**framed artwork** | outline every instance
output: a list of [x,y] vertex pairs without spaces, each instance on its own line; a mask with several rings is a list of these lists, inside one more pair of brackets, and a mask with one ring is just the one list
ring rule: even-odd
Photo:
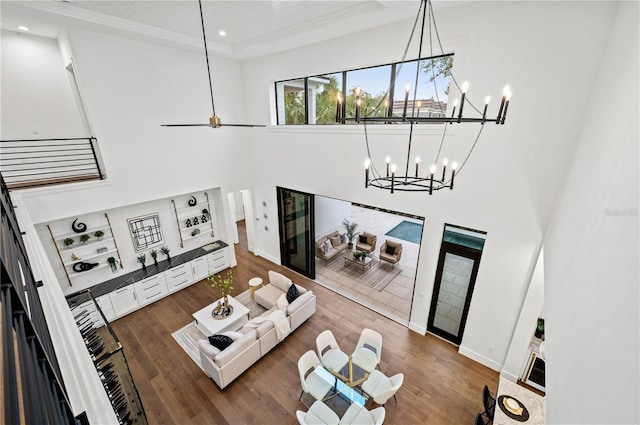
[[127,219],[134,247],[136,252],[142,251],[151,247],[163,244],[163,239],[158,212],[143,216]]

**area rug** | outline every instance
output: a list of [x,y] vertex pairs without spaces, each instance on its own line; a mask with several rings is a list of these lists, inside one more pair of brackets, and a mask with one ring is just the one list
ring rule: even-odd
[[370,268],[366,268],[363,274],[361,267],[356,267],[352,265],[346,264],[342,257],[328,262],[327,268],[347,277],[361,284],[371,287],[380,292],[384,290],[393,280],[397,276],[403,271],[399,266],[392,267],[386,264],[380,265],[377,259],[373,259],[373,263]]
[[[200,363],[200,356],[197,341],[200,339],[206,338],[206,336],[196,325],[195,320],[171,334],[176,341],[192,360],[204,371]],[[249,315],[250,319],[256,317],[263,313],[267,309],[265,309],[250,298],[250,289],[234,297],[234,298],[245,306],[250,310]]]
[[415,223],[404,220],[396,226],[385,234],[385,235],[389,236],[409,242],[417,244],[420,244],[423,227],[422,224]]

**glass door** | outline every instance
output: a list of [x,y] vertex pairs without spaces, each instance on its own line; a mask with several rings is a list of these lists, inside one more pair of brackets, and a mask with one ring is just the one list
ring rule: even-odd
[[430,312],[427,326],[427,330],[452,342],[459,345],[462,339],[480,261],[485,234],[458,228],[447,224],[442,242]]
[[282,265],[300,273],[315,280],[315,265],[313,241],[314,229],[314,195],[280,187],[277,187],[280,246],[281,259]]

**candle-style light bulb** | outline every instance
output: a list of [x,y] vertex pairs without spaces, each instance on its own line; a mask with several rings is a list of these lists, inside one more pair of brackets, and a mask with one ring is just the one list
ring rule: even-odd
[[405,96],[403,109],[402,120],[404,121],[406,120],[407,112],[408,100],[410,88],[410,82],[407,82],[405,85]]
[[435,164],[431,164],[433,165],[430,168],[430,173],[433,175],[435,172],[437,168]]
[[503,89],[503,95],[506,97],[510,92],[510,87],[507,83]]
[[457,122],[460,123],[462,118],[463,111],[466,94],[466,92],[468,89],[469,84],[468,81],[464,81],[462,85],[461,90],[462,93],[461,98],[460,107],[458,115]]
[[443,159],[443,165],[442,180],[444,183],[446,170],[448,163],[448,159],[444,158],[446,159]]
[[386,176],[389,177],[390,165],[390,160],[391,160],[389,156],[387,156],[385,160],[386,162]]
[[457,162],[453,162],[452,165],[452,175],[450,183],[450,190],[454,189],[453,188],[455,175],[456,170],[458,166]]
[[486,96],[485,99],[485,105],[488,105],[490,101],[491,97],[490,99],[490,96]]
[[456,108],[458,104],[458,99],[455,99],[453,103],[453,107],[451,117],[452,119],[455,115]]
[[371,162],[371,161],[368,157],[364,164],[365,168],[365,188],[368,188],[369,173],[369,169]]
[[415,177],[418,178],[419,166],[420,161],[420,157],[416,157],[415,162]]
[[392,174],[391,183],[391,193],[394,193],[394,185],[396,168],[396,164],[393,164],[391,167]]

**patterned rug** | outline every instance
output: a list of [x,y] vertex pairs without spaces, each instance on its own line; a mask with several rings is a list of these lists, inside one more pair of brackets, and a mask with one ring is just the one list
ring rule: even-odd
[[[200,356],[197,344],[198,339],[206,338],[206,336],[196,325],[195,320],[171,334],[176,341],[192,360],[202,369],[200,362]],[[265,309],[250,298],[250,291],[248,290],[234,297],[234,298],[250,309],[249,317],[253,318],[263,313],[267,309]]]
[[397,276],[403,271],[397,264],[394,268],[387,264],[378,264],[378,259],[374,258],[372,265],[363,272],[361,267],[348,264],[345,264],[345,260],[341,257],[328,262],[327,268],[347,277],[357,282],[375,289],[380,292],[384,290],[393,280]]
[[396,226],[385,234],[385,235],[389,236],[409,242],[417,244],[420,244],[422,234],[423,226],[420,224],[404,220]]

